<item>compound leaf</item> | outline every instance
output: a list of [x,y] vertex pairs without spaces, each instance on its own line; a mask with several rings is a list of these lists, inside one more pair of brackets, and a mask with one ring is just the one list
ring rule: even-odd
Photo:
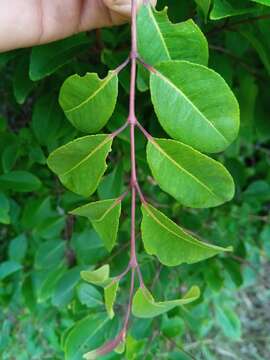
[[70,142],[51,153],[48,159],[48,165],[50,169],[58,175],[61,182],[70,190],[80,195],[87,197],[94,193],[107,167],[106,162],[106,158],[111,149],[112,139],[109,135],[103,134],[95,135],[82,137]]
[[148,142],[147,149],[147,160],[153,175],[161,189],[168,193],[185,206],[199,208],[204,208],[217,206],[227,201],[231,200],[234,194],[234,183],[232,177],[223,165],[185,144],[172,140],[151,138]]
[[191,63],[184,61],[169,61],[159,64],[156,68],[158,72],[151,73],[150,82],[151,96],[155,111],[159,121],[166,132],[173,138],[181,141],[201,151],[211,153],[222,151],[232,143],[237,136],[239,128],[239,107],[236,99],[229,87],[221,76],[215,72],[201,65]]
[[94,133],[99,131],[107,122],[112,114],[115,107],[118,93],[118,79],[116,71],[110,71],[105,79],[100,79],[96,73],[88,73],[84,76],[74,75],[70,76],[64,83],[60,92],[59,102],[67,117],[74,126],[81,131],[88,133]]
[[141,226],[143,243],[144,243],[145,251],[151,255],[156,255],[161,263],[167,266],[176,266],[185,263],[191,264],[206,259],[224,251],[231,251],[231,248],[222,248],[214,245],[208,244],[198,240],[185,231],[169,218],[149,204],[143,204],[142,207],[143,218]]
[[148,289],[144,287],[140,287],[137,291],[134,297],[133,302],[132,310],[133,314],[137,317],[144,318],[151,318],[160,315],[169,311],[175,307],[178,306],[187,304],[198,299],[200,295],[200,291],[197,286],[193,286],[185,295],[182,299],[177,300],[173,300],[161,302],[156,302],[152,295]]
[[109,200],[104,200],[90,203],[80,207],[70,212],[72,213],[70,214],[84,216],[88,218],[92,224],[94,228],[104,242],[106,248],[111,251],[114,246],[116,242],[117,235],[119,224],[119,220],[121,212],[121,202],[117,199],[107,199]]
[[206,65],[208,61],[208,49],[206,39],[197,25],[191,20],[176,24],[171,23],[167,15],[167,8],[159,12],[155,10],[149,4],[141,7],[137,18],[138,30],[138,43],[139,53],[146,62],[153,65],[161,61],[174,59],[177,60],[187,60]]

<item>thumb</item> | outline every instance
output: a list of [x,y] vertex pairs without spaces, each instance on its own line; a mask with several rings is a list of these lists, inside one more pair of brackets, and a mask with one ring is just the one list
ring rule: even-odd
[[[103,0],[103,1],[105,5],[109,10],[111,14],[113,22],[117,23],[121,22],[125,22],[130,18],[131,14],[131,0]],[[137,8],[138,8],[143,4],[143,0],[136,0]],[[156,4],[156,0],[151,0],[152,5],[155,6]]]

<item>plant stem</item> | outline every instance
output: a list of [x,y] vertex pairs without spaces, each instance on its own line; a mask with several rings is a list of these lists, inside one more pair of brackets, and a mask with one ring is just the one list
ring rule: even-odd
[[130,57],[128,57],[124,62],[117,67],[114,71],[115,72],[118,74],[120,72],[128,65],[130,61]]
[[117,137],[120,133],[126,129],[129,124],[129,123],[127,120],[124,125],[123,125],[119,128],[115,130],[115,131],[110,134],[111,138],[113,138]]
[[131,171],[130,182],[132,195],[131,204],[131,229],[130,252],[130,264],[132,268],[136,268],[138,264],[136,254],[136,235],[135,231],[136,223],[136,206],[137,178],[136,169],[135,146],[135,126],[137,122],[135,111],[135,94],[137,63],[136,65],[137,53],[137,39],[136,16],[136,0],[131,0],[131,51],[130,55],[131,61],[131,70],[130,89],[129,108],[129,112],[128,121],[130,125],[130,143]]
[[129,298],[128,306],[124,322],[123,331],[122,329],[123,337],[124,338],[126,337],[126,333],[128,328],[130,315],[132,306],[133,295],[134,291],[135,273],[135,268],[132,268],[131,273],[130,291]]
[[136,4],[136,0],[132,0],[131,3],[131,50],[130,54],[131,62],[131,70],[130,89],[129,110],[129,115],[128,120],[129,118],[130,125],[135,125],[137,120],[135,114],[135,94],[136,76],[136,72],[137,68],[136,64],[137,58],[137,34],[136,13],[137,8]]

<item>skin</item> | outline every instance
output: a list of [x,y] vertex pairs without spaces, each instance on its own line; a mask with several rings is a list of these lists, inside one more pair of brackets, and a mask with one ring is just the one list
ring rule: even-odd
[[[131,8],[130,0],[1,0],[0,9],[0,52],[47,43],[64,38],[76,33],[97,28],[119,25],[129,21]],[[137,0],[138,7],[140,6],[143,0]],[[151,1],[155,4],[155,0]]]

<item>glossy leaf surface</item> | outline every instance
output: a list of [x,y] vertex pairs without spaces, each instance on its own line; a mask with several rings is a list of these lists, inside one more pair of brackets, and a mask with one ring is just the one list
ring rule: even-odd
[[148,142],[147,149],[147,160],[153,175],[162,190],[168,193],[176,199],[182,204],[189,207],[204,208],[217,206],[227,201],[231,200],[234,194],[234,186],[233,179],[223,165],[186,145],[177,141],[164,139],[154,139]]
[[82,360],[83,355],[87,350],[97,348],[104,340],[104,330],[109,320],[106,314],[102,313],[96,314],[91,314],[78,322],[76,324],[70,332],[67,337],[65,343],[65,360]]
[[101,134],[99,135],[87,136],[79,138],[57,149],[51,153],[48,159],[48,165],[52,171],[58,175],[61,182],[70,190],[78,194],[86,197],[89,196],[95,192],[100,180],[106,169],[106,158],[111,149],[112,139],[109,135]]
[[214,0],[213,7],[210,14],[210,19],[215,20],[217,20],[229,17],[234,16],[242,15],[251,13],[255,10],[253,4],[246,1],[240,0]]
[[112,114],[115,107],[118,91],[118,80],[117,73],[111,70],[107,76],[101,80],[96,73],[88,73],[84,76],[74,75],[68,78],[63,85],[60,92],[59,102],[67,117],[74,126],[81,131],[88,133],[94,133],[99,131],[107,122]]
[[112,282],[107,285],[104,289],[105,306],[109,317],[111,320],[114,316],[114,311],[113,307],[116,299],[117,292],[119,285],[119,281],[113,279]]
[[212,70],[200,65],[182,61],[170,61],[162,63],[156,67],[159,72],[151,73],[150,82],[151,96],[155,111],[160,123],[164,129],[170,136],[187,144],[201,151],[213,153],[223,151],[236,138],[239,128],[239,109],[237,101],[231,90],[221,76]]
[[5,174],[0,175],[0,190],[6,190],[8,189],[17,192],[29,192],[38,190],[41,186],[41,182],[37,176],[27,171],[18,170],[14,170],[9,172]]
[[161,263],[167,266],[176,266],[185,263],[191,264],[206,259],[224,251],[231,251],[231,248],[223,248],[213,245],[205,243],[196,239],[161,212],[148,204],[144,204],[142,207],[143,218],[141,226],[143,243],[144,243],[145,251],[151,255],[156,255]]
[[140,56],[148,63],[153,65],[161,61],[174,59],[175,60],[186,60],[206,65],[208,61],[208,51],[207,42],[203,34],[197,25],[191,20],[176,24],[171,23],[167,15],[167,8],[160,12],[155,10],[149,5],[141,6],[137,19],[138,31],[138,45]]
[[80,207],[72,211],[71,214],[76,215],[84,216],[88,218],[92,224],[94,228],[103,240],[106,247],[110,252],[114,246],[116,242],[117,235],[119,224],[119,220],[121,212],[121,202],[117,199],[109,199],[90,203]]
[[146,288],[139,288],[136,293],[134,297],[132,309],[133,314],[137,317],[144,318],[151,318],[160,315],[169,311],[175,307],[178,306],[187,304],[198,299],[200,295],[200,291],[197,286],[193,286],[185,295],[182,299],[177,300],[173,300],[161,302],[156,302],[149,290]]
[[37,46],[32,49],[29,74],[32,80],[35,81],[39,80],[53,73],[58,69],[64,65],[71,61],[71,59],[90,46],[89,38],[85,33],[81,33],[65,39],[48,44]]
[[93,270],[81,271],[81,275],[82,279],[90,283],[97,285],[103,286],[103,285],[108,283],[110,270],[109,264],[108,266],[107,264],[95,270]]

